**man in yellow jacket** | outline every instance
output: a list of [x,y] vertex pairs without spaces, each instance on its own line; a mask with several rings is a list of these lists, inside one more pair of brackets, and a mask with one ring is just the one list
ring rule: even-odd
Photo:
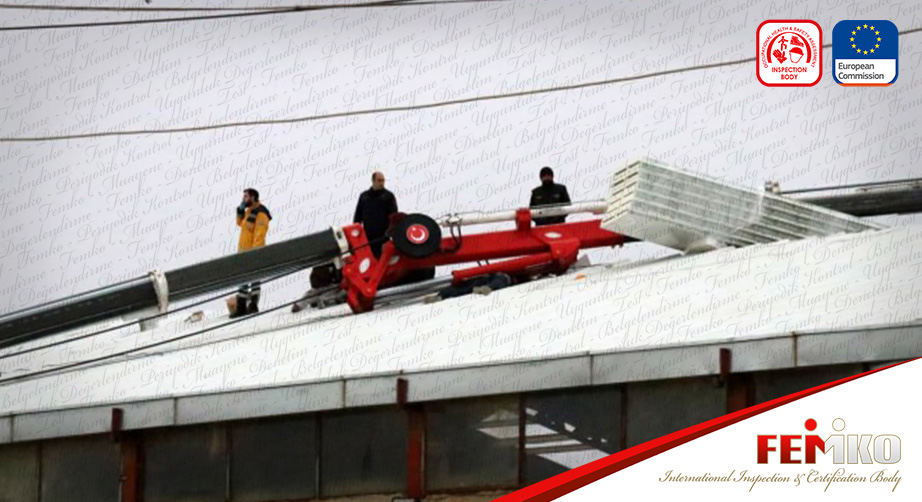
[[[271,213],[259,200],[259,192],[252,188],[246,188],[243,194],[243,200],[237,209],[236,222],[241,229],[238,246],[238,252],[243,252],[255,248],[264,246],[269,225],[272,218]],[[239,288],[236,298],[235,312],[230,317],[237,317],[258,312],[258,303],[260,295],[260,282],[256,281],[250,284],[245,284]]]

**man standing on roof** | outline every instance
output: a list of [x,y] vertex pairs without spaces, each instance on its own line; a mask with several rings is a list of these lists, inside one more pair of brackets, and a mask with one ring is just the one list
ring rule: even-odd
[[[236,221],[241,230],[238,245],[238,253],[264,246],[269,225],[272,217],[269,211],[259,200],[259,192],[252,188],[246,188],[243,193],[243,199],[236,211]],[[258,312],[258,304],[261,290],[259,280],[249,284],[245,284],[240,287],[236,296],[235,312],[229,317],[237,317]]]
[[375,257],[380,257],[383,244],[383,239],[389,227],[390,216],[398,212],[396,199],[393,193],[384,187],[385,179],[383,173],[377,171],[372,174],[372,187],[361,194],[358,201],[354,217],[354,223],[362,223],[368,239],[370,248]]
[[[569,195],[565,186],[561,184],[554,183],[554,171],[549,167],[546,166],[541,169],[539,174],[542,184],[538,187],[532,190],[530,202],[530,207],[533,208],[543,206],[567,204],[571,202]],[[540,218],[535,218],[534,220],[537,226],[564,223],[566,219],[565,215],[559,216]]]

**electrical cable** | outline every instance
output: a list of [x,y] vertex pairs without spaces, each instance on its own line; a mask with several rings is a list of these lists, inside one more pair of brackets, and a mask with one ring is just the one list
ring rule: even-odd
[[[237,290],[230,290],[195,302],[160,313],[120,324],[89,333],[25,349],[15,352],[0,355],[0,360],[6,359],[25,354],[70,343],[126,328],[147,321],[154,320],[174,314],[207,303],[218,300],[232,293]],[[303,270],[314,265],[306,265],[304,267],[282,273],[265,280],[261,280],[261,284],[266,284],[281,278]]]
[[109,131],[77,134],[27,137],[8,137],[0,138],[0,143],[11,142],[37,142],[108,137],[197,132],[228,128],[286,124],[299,123],[384,113],[413,111],[478,102],[521,97],[628,82],[690,71],[735,65],[753,61],[754,57],[748,59],[693,66],[638,75],[583,83],[520,91],[502,94],[464,98],[452,100],[420,104],[340,112],[287,119],[267,119],[198,126],[157,129],[147,129],[116,131]]
[[[24,25],[0,27],[0,32],[9,31],[30,31],[56,29],[70,29],[169,23],[250,17],[259,16],[348,9],[412,6],[428,6],[442,4],[491,3],[516,1],[514,0],[423,0],[419,1],[409,0],[384,0],[372,2],[366,2],[350,4],[284,7],[266,8],[259,10],[252,9],[248,11],[219,14],[179,17],[93,22],[40,25]],[[229,9],[236,11],[243,9]]]
[[[225,291],[220,294],[160,313],[89,333],[10,353],[0,355],[0,360],[6,359],[17,356],[93,337],[135,325],[145,321],[153,320],[168,316],[203,304],[218,300],[236,290]],[[287,276],[330,261],[331,260],[323,260],[303,265],[292,270],[281,273],[261,281],[263,285]],[[386,236],[369,242],[344,253],[340,253],[339,257],[382,240],[386,240]]]
[[137,347],[89,359],[50,368],[44,369],[21,375],[0,379],[0,385],[53,373],[60,372],[127,355],[144,350],[164,345],[207,333],[214,330],[256,318],[292,305],[300,300],[294,300],[244,317],[236,318],[224,323],[193,332]]
[[336,7],[350,4],[305,4],[270,6],[217,7],[153,7],[97,6],[79,5],[17,4],[0,3],[0,9],[34,10],[88,12],[218,12],[241,11],[258,11],[301,8]]
[[[25,4],[14,4],[0,3],[0,9],[36,10],[59,11],[106,12],[223,12],[246,11],[289,10],[298,9],[305,10],[310,9],[314,10],[325,9],[356,8],[372,6],[377,6],[386,2],[380,1],[376,2],[303,4],[268,6],[216,7],[142,7],[107,6]],[[426,3],[472,3],[479,0],[448,0],[436,1],[432,0]],[[400,3],[411,2],[414,0],[400,0]]]
[[[97,132],[68,135],[6,137],[0,139],[0,143],[15,142],[37,142],[122,136],[197,132],[230,128],[299,123],[384,113],[413,111],[478,102],[514,98],[595,87],[622,83],[694,71],[744,64],[754,62],[758,58],[746,58],[737,60],[698,65],[610,79],[491,95],[472,97],[414,105],[409,105],[330,113],[326,114],[286,119],[266,119],[198,126],[157,129],[147,129]],[[922,28],[917,28],[900,32],[901,35],[919,32]]]
[[[445,249],[445,252],[454,253],[461,249],[462,243],[462,234],[460,222],[454,222],[448,224],[450,235],[454,243],[454,247],[450,249]],[[457,235],[455,235],[455,231],[457,228]]]
[[[72,297],[88,295],[100,291],[107,289],[114,288],[136,281],[138,278],[120,281],[112,284],[73,294]],[[31,305],[23,309],[13,311],[0,315],[0,321],[7,317],[18,314],[25,310],[34,309],[62,301],[64,299],[54,299],[56,300],[51,300],[35,305]]]

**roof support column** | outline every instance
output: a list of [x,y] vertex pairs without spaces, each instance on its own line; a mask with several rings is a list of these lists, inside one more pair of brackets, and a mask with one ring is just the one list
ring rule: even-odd
[[138,440],[135,435],[122,436],[121,443],[121,455],[120,502],[138,502],[140,499],[140,485],[139,481],[140,467],[140,454]]
[[754,394],[755,396],[753,379],[751,374],[736,374],[731,376],[727,383],[726,389],[727,393],[727,413],[731,413],[753,406],[755,403]]
[[720,371],[718,378],[718,382],[725,387],[726,393],[726,413],[732,413],[746,408],[755,404],[754,382],[751,374],[742,373],[732,374],[732,354],[729,348],[721,348],[719,353]]
[[419,501],[425,497],[425,473],[424,468],[425,442],[425,414],[421,405],[413,405],[406,408],[408,420],[407,474],[407,497]]
[[408,424],[407,455],[407,460],[406,470],[407,474],[406,495],[408,499],[419,500],[425,498],[425,412],[422,404],[408,404],[408,380],[401,378],[397,378],[397,402],[404,410],[407,415]]
[[127,434],[123,432],[124,416],[124,410],[120,408],[112,408],[110,432],[113,442],[120,445],[120,462],[121,466],[119,480],[120,502],[138,502],[140,498],[139,474],[140,470],[140,455],[137,436],[133,434]]

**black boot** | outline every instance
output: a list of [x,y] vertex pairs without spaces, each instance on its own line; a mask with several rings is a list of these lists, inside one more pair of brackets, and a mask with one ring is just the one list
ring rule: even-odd
[[241,295],[237,295],[236,302],[235,311],[228,317],[232,319],[240,317],[247,315],[248,311],[247,302],[247,298]]
[[259,311],[258,307],[259,295],[252,295],[246,312],[247,314],[251,314],[258,313]]
[[309,293],[305,293],[300,300],[292,305],[291,312],[293,313],[297,313],[307,308],[308,304]]

